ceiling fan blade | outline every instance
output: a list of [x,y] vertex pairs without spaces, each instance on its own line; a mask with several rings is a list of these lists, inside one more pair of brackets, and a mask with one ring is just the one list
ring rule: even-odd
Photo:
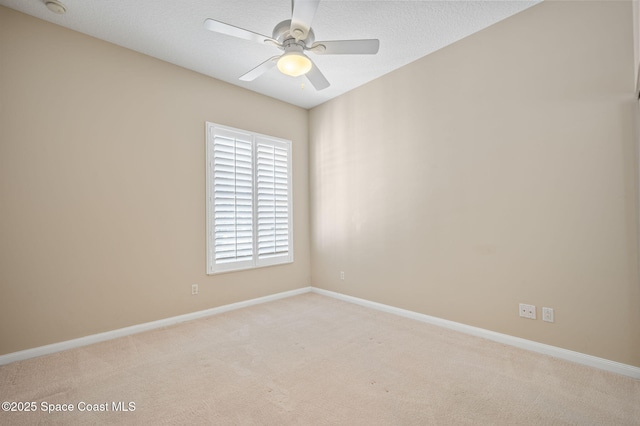
[[215,32],[251,41],[255,41],[259,43],[263,43],[268,42],[273,43],[277,46],[281,45],[279,42],[270,37],[266,36],[238,27],[209,18],[204,21],[204,27],[209,30]]
[[310,71],[306,74],[305,74],[310,83],[314,86],[316,90],[320,91],[330,86],[331,85],[313,61],[312,62],[312,67]]
[[307,38],[313,19],[319,4],[319,0],[293,0],[293,6],[290,31],[290,34],[298,40],[303,40]]
[[244,81],[251,81],[273,68],[276,64],[279,56],[275,56],[270,58],[238,78],[241,80]]
[[323,41],[315,42],[308,50],[317,54],[376,54],[379,49],[379,40],[375,39],[365,39],[363,40],[349,40],[327,41]]

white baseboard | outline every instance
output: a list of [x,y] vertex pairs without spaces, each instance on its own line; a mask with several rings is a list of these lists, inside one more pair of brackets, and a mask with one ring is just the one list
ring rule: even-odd
[[633,366],[524,339],[423,314],[314,287],[302,288],[200,311],[110,331],[12,353],[0,355],[0,365],[54,353],[151,330],[217,314],[306,293],[311,292],[367,307],[483,338],[527,350],[634,378],[640,380],[640,368]]
[[57,343],[7,354],[0,356],[0,365],[54,353],[69,349],[85,346],[96,343],[172,325],[183,322],[226,312],[305,293],[310,292],[312,287],[302,288],[257,298],[190,313],[173,317],[132,326],[110,331],[87,336]]
[[633,366],[593,356],[508,335],[439,318],[399,308],[322,289],[311,287],[311,292],[367,307],[431,324],[512,346],[588,366],[634,378],[640,380],[640,368]]

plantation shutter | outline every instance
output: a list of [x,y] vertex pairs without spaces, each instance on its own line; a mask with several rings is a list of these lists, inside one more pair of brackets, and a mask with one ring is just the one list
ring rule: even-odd
[[260,260],[268,259],[274,257],[288,256],[290,251],[290,202],[289,145],[272,141],[258,139],[256,151],[256,180],[257,202],[257,253]]
[[[253,161],[251,136],[227,131],[218,131],[214,138],[213,149],[213,210],[213,238],[214,242],[213,255],[215,264],[251,262],[253,257]],[[238,264],[231,267],[236,268]]]
[[293,258],[291,179],[291,142],[285,140],[243,131],[207,122],[207,179],[206,183],[207,199],[207,273],[210,274],[292,262]]

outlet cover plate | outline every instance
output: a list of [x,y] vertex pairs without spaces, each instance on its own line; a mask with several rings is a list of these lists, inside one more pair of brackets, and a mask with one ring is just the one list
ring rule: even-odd
[[522,317],[536,320],[536,309],[535,305],[524,304],[520,303],[519,306],[519,316]]

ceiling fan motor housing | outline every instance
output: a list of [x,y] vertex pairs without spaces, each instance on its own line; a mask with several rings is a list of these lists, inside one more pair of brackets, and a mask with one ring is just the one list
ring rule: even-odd
[[304,50],[305,45],[303,41],[297,41],[292,38],[288,38],[290,39],[286,39],[283,43],[283,48],[285,52],[298,52],[302,54]]
[[[297,38],[295,35],[291,34],[291,20],[285,20],[276,25],[273,31],[272,38],[284,45],[287,40],[291,39],[296,40]],[[309,46],[315,41],[315,37],[312,29],[309,29],[308,33],[306,38],[300,40],[304,46]]]

